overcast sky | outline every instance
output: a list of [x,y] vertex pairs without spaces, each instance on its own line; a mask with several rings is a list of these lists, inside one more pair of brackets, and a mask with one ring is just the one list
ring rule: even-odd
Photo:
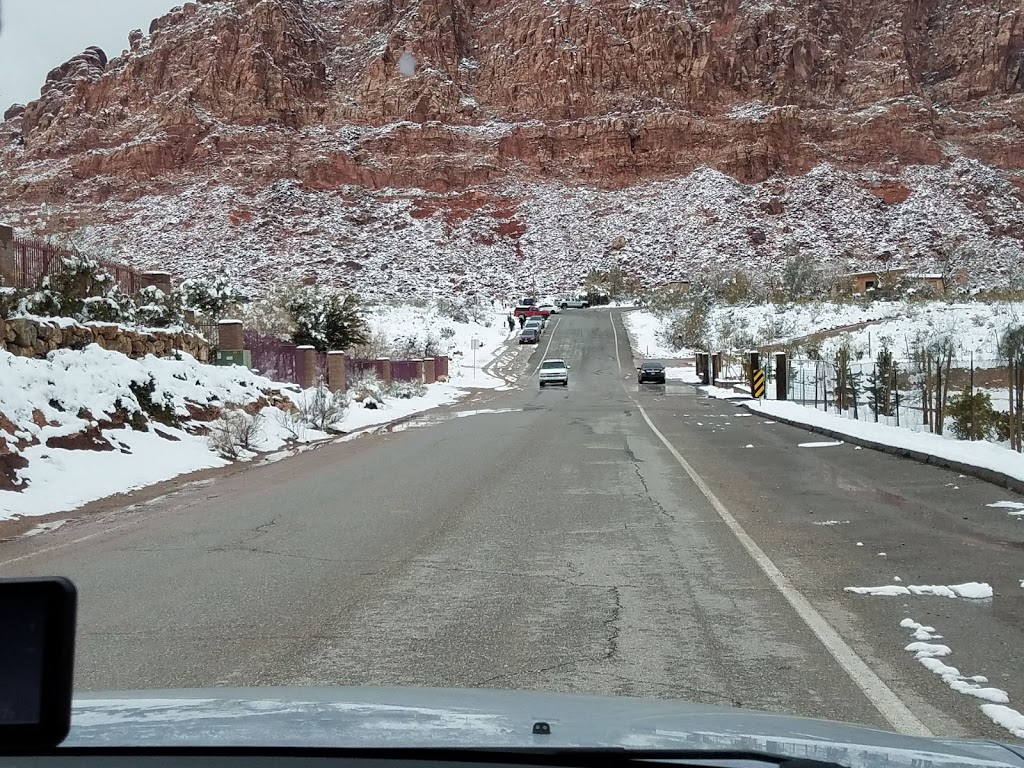
[[47,72],[92,45],[101,47],[110,59],[117,56],[128,47],[127,38],[130,31],[137,28],[147,32],[152,19],[181,4],[183,0],[2,0],[3,28],[0,34],[0,113],[13,102],[25,103],[38,97]]

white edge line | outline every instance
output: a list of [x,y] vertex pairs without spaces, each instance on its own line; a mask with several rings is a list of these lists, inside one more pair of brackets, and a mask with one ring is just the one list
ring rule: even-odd
[[[896,694],[856,653],[771,560],[750,536],[716,496],[704,480],[656,427],[644,409],[623,384],[623,388],[636,406],[648,426],[672,455],[709,502],[743,547],[843,670],[860,689],[875,708],[896,731],[911,735],[931,737],[932,733],[913,713]],[[614,322],[614,314],[610,313],[618,369],[622,372],[617,333]]]
[[550,337],[540,361],[535,369],[532,374],[536,374],[539,370],[550,349],[551,344],[554,338],[555,331],[556,331],[561,319],[560,317],[556,319],[555,327],[552,328]]

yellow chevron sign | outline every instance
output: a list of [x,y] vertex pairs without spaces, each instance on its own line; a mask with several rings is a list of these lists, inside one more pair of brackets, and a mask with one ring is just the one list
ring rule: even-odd
[[756,398],[763,398],[765,395],[765,374],[763,370],[757,370],[753,372],[752,381],[752,395]]

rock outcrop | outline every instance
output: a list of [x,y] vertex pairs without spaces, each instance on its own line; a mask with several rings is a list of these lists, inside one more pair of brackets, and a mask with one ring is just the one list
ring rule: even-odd
[[[895,177],[908,166],[939,164],[959,155],[995,168],[1020,188],[1024,158],[1024,9],[995,0],[938,4],[907,0],[597,0],[551,3],[541,0],[208,0],[186,3],[129,36],[129,48],[111,59],[93,47],[49,73],[39,100],[9,108],[0,127],[0,199],[26,221],[44,203],[74,203],[75,217],[44,222],[50,231],[118,220],[116,202],[177,193],[187,186],[228,184],[250,196],[282,180],[334,194],[350,186],[375,189],[415,188],[441,194],[508,182],[552,182],[620,189],[642,181],[676,178],[706,166],[747,184],[802,174],[821,164]],[[901,194],[879,182],[880,198],[890,204]],[[782,213],[778,200],[762,211],[769,217]]]

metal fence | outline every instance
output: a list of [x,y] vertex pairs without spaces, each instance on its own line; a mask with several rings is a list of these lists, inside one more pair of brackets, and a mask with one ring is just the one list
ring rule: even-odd
[[418,366],[416,361],[410,360],[403,360],[399,361],[393,361],[391,366],[392,378],[395,381],[414,381],[418,379]]
[[[788,398],[797,403],[858,420],[866,420],[919,430],[929,430],[927,415],[935,410],[935,401],[928,408],[928,386],[935,387],[937,376],[941,377],[949,396],[982,392],[988,394],[995,410],[1006,411],[1009,403],[1008,387],[1010,380],[1010,369],[997,360],[977,358],[969,354],[952,358],[947,369],[926,371],[918,359],[894,359],[883,365],[871,360],[849,361],[844,368],[833,360],[793,359],[789,361]],[[770,398],[776,397],[775,386],[768,385],[766,395]],[[775,372],[767,365],[766,374],[773,381]]]
[[[0,273],[5,284],[18,288],[31,288],[39,285],[42,278],[51,275],[58,275],[67,271],[68,267],[64,260],[82,256],[77,250],[27,238],[15,237],[9,248],[0,250]],[[134,295],[145,285],[142,274],[136,270],[125,265],[103,260],[97,260],[101,267],[111,274],[124,292]]]
[[253,369],[260,374],[276,381],[297,382],[296,350],[298,345],[272,337],[265,336],[248,330],[245,334],[245,348],[250,351]]

